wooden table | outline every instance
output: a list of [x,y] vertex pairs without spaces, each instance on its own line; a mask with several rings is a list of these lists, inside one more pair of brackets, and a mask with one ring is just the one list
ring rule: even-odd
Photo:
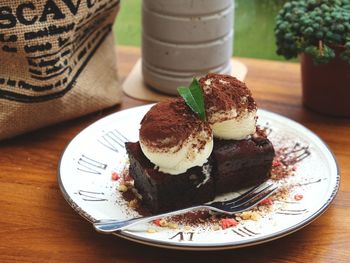
[[[145,103],[123,96],[123,103],[119,106],[31,133],[0,143],[0,262],[184,262],[269,262],[350,262],[350,119],[340,119],[325,117],[309,111],[301,106],[301,97],[299,64],[241,58],[250,70],[246,82],[252,91],[260,107],[282,114],[303,124],[315,132],[326,141],[335,153],[340,164],[342,180],[339,193],[330,208],[318,219],[300,231],[278,240],[257,246],[235,250],[212,252],[188,252],[160,249],[137,244],[112,236],[101,235],[95,232],[90,224],[82,219],[64,200],[57,184],[56,173],[58,160],[66,144],[81,130],[98,119],[110,113]],[[141,54],[138,48],[120,47],[119,52],[120,75],[123,80]]]

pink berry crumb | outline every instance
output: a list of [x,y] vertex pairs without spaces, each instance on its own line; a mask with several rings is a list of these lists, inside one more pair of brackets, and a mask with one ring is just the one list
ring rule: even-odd
[[161,219],[160,219],[153,220],[153,223],[158,226],[162,226],[161,225],[160,223]]
[[231,218],[223,218],[225,219],[221,219],[220,222],[221,227],[224,229],[238,225],[238,223],[235,219]]
[[296,194],[294,197],[295,200],[298,201],[302,200],[303,199],[303,195],[299,194]]
[[272,205],[273,204],[273,200],[271,198],[267,198],[263,200],[258,204],[263,205]]
[[114,171],[113,173],[112,171],[112,180],[118,180],[120,177],[118,173]]
[[281,162],[278,160],[273,160],[272,165],[273,167],[277,167],[281,165]]

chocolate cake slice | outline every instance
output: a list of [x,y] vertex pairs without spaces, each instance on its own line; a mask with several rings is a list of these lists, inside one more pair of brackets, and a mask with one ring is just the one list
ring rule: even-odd
[[259,184],[269,179],[272,162],[275,154],[274,149],[272,144],[262,132],[259,131],[249,139],[239,140],[226,140],[214,139],[214,146],[211,158],[212,157],[214,161],[215,171],[216,194],[220,194],[239,190],[239,189]]
[[[143,205],[149,208],[151,212],[156,213],[179,209],[213,200],[216,195],[236,191],[245,187],[256,185],[268,179],[274,156],[274,148],[264,132],[256,128],[257,114],[257,106],[250,91],[244,83],[231,76],[210,73],[198,81],[193,80],[189,89],[199,99],[202,93],[202,100],[198,101],[194,111],[192,102],[188,105],[188,96],[172,99],[158,103],[151,107],[142,120],[139,135],[140,140],[136,143],[127,143],[126,147],[130,161],[129,173],[134,180],[135,188],[141,193]],[[199,116],[205,111],[207,117]],[[198,110],[199,105],[204,107]]]
[[126,149],[129,156],[130,163],[129,172],[130,176],[134,179],[134,185],[142,197],[142,204],[146,207],[153,213],[159,213],[183,208],[207,202],[214,198],[214,181],[211,175],[212,168],[212,164],[210,160],[201,167],[197,166],[189,169],[184,173],[173,175],[158,171],[152,163],[146,158],[141,149],[139,142],[133,143],[129,141],[126,145]]

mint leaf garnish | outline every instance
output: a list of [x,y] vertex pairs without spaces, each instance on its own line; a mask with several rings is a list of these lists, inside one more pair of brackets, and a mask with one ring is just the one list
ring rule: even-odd
[[186,104],[190,107],[192,111],[198,114],[200,118],[204,121],[206,120],[205,110],[204,103],[204,97],[203,92],[197,79],[193,78],[192,82],[189,87],[185,87],[181,86],[177,88],[178,91],[181,97],[185,100]]

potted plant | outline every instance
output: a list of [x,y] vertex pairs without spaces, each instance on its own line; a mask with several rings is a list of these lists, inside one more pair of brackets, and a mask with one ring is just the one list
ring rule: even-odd
[[350,116],[350,0],[294,0],[286,3],[280,11],[276,18],[275,34],[278,54],[283,56],[287,59],[291,59],[300,55],[301,63],[303,94],[303,102],[306,107],[322,113],[338,116]]

